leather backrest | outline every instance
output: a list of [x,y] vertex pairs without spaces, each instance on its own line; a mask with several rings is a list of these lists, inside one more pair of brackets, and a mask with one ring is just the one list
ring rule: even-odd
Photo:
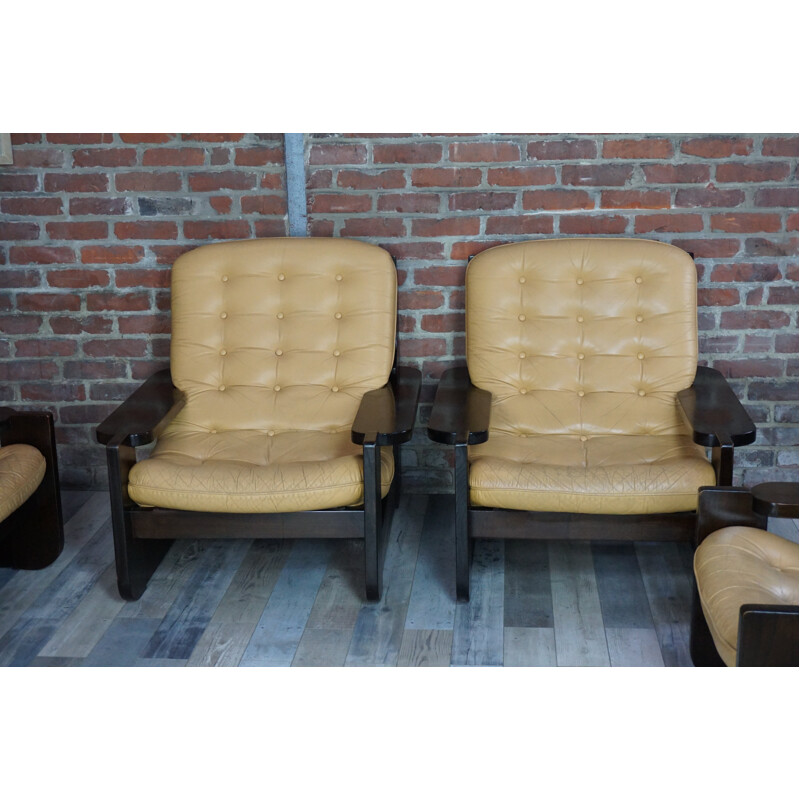
[[466,281],[467,359],[472,382],[493,394],[491,429],[520,434],[590,433],[597,434],[655,434],[682,431],[684,423],[677,409],[675,394],[693,383],[697,364],[696,271],[692,258],[678,247],[650,240],[567,238],[539,240],[499,246],[480,253],[468,265]]
[[200,247],[176,259],[172,272],[172,322],[171,367],[174,384],[187,394],[187,403],[180,416],[181,426],[201,430],[340,430],[351,425],[363,393],[386,384],[393,364],[396,326],[396,271],[389,253],[376,246],[349,239],[279,238],[218,243]]

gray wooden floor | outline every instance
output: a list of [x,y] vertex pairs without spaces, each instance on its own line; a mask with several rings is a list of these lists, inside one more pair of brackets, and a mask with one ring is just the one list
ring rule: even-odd
[[378,604],[364,602],[361,542],[342,540],[253,541],[247,540],[178,541],[173,545],[139,602],[123,602],[116,590],[108,496],[99,492],[64,492],[66,546],[58,561],[41,572],[0,569],[0,666],[690,666],[688,644],[691,585],[691,553],[688,545],[645,543],[619,545],[572,542],[480,541],[476,543],[469,604],[455,603],[451,496],[406,495],[396,513],[384,568],[384,596]]

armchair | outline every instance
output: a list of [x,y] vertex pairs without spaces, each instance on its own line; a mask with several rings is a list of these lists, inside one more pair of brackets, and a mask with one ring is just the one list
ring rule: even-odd
[[[755,426],[720,373],[697,364],[696,271],[692,258],[677,247],[649,240],[572,238],[522,242],[490,248],[469,261],[466,278],[466,366],[448,370],[441,379],[428,425],[431,440],[455,447],[456,588],[458,600],[468,600],[471,541],[477,538],[688,539],[693,528],[698,489],[701,485],[732,482],[733,448],[755,441]],[[712,448],[710,462],[703,448]]]
[[41,569],[54,562],[63,549],[64,536],[53,418],[49,412],[23,412],[0,406],[0,566],[22,569]]
[[[173,538],[294,538],[307,537],[364,538],[366,597],[380,598],[384,544],[399,490],[399,445],[412,436],[420,383],[420,371],[395,365],[396,271],[390,255],[377,246],[346,239],[277,238],[205,245],[180,257],[173,266],[171,368],[154,374],[96,429],[97,440],[106,447],[119,592],[125,599],[138,599]],[[137,458],[136,448],[156,442],[149,458]]]
[[763,483],[749,490],[742,487],[701,487],[698,502],[696,544],[694,559],[694,592],[690,638],[690,653],[695,666],[798,666],[798,544],[766,531],[768,517],[798,518],[798,483]]

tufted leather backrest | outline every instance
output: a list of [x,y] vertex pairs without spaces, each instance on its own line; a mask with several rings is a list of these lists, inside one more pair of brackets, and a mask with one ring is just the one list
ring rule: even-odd
[[466,282],[467,334],[467,361],[472,382],[493,394],[491,429],[517,434],[655,434],[680,432],[684,424],[677,408],[676,393],[692,384],[697,364],[696,271],[692,258],[678,247],[650,240],[569,238],[530,241],[494,247],[476,256],[468,265]]
[[174,384],[187,394],[187,403],[175,423],[189,430],[340,430],[351,425],[363,393],[386,384],[393,364],[396,326],[396,271],[389,253],[376,246],[348,239],[278,238],[219,243],[200,247],[176,259],[172,272],[172,324],[171,367]]

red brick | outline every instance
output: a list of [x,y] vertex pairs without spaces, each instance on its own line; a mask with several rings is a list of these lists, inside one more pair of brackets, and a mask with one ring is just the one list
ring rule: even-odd
[[627,226],[627,218],[620,216],[614,216],[566,215],[561,217],[560,224],[560,233],[583,234],[624,233]]
[[472,240],[453,243],[450,252],[450,259],[454,261],[465,261],[483,251],[504,243],[503,241],[481,240],[470,239]]
[[525,216],[492,216],[487,219],[486,230],[487,235],[512,235],[545,234],[553,232],[553,217],[544,215],[529,215]]
[[227,196],[209,197],[209,204],[218,214],[226,214],[230,213],[232,206],[232,198]]
[[457,211],[510,210],[514,206],[516,199],[516,194],[508,192],[464,192],[450,195],[449,200],[449,211]]
[[103,239],[107,237],[108,233],[108,227],[107,223],[99,221],[93,221],[89,222],[50,222],[46,224],[46,231],[52,240],[80,240]]
[[175,138],[176,134],[170,133],[129,133],[120,135],[121,140],[127,144],[152,143],[154,144],[159,143],[165,144],[170,142]]
[[230,162],[230,152],[228,148],[214,148],[211,153],[210,164],[213,166],[227,166]]
[[122,215],[128,212],[128,201],[124,198],[109,198],[87,197],[85,198],[70,198],[69,207],[69,212],[71,216],[92,215]]
[[444,247],[442,243],[430,241],[424,242],[391,242],[381,243],[381,246],[389,252],[396,260],[441,260],[444,256]]
[[555,161],[575,159],[594,159],[597,154],[597,149],[594,141],[586,140],[568,140],[560,141],[530,142],[527,147],[528,158],[535,160]]
[[[349,194],[318,194],[309,196],[308,203],[308,213],[324,214],[329,213],[348,213],[369,212],[372,207],[372,199],[369,195]],[[243,198],[243,211],[245,202],[252,198]]]
[[115,271],[115,283],[118,288],[136,288],[140,287],[155,288],[167,288],[170,284],[170,271],[161,269],[120,269]]
[[609,140],[604,143],[602,154],[604,158],[641,159],[651,159],[670,158],[674,152],[669,139],[626,139],[624,140]]
[[53,216],[60,215],[64,209],[61,198],[43,197],[7,197],[0,200],[0,207],[5,214],[25,216]]
[[64,311],[79,311],[81,304],[80,297],[68,294],[49,294],[45,293],[29,294],[20,294],[17,295],[17,307],[20,311],[35,312]]
[[108,190],[109,183],[107,174],[103,173],[49,173],[44,176],[44,187],[46,192],[68,192],[73,193],[104,192]]
[[789,231],[798,231],[798,224],[800,221],[798,212],[795,212],[787,217],[786,230]]
[[685,140],[681,145],[681,152],[690,155],[705,158],[724,158],[738,155],[742,156],[749,155],[754,147],[752,138],[732,137],[703,137]]
[[157,315],[140,315],[128,317],[123,317],[118,320],[119,330],[121,334],[169,334],[171,329],[170,318],[167,314],[159,314]]
[[764,238],[748,238],[745,242],[745,254],[750,256],[759,257],[771,257],[796,256],[798,242],[797,238],[784,238],[782,237],[777,240],[772,240]]
[[144,257],[144,248],[140,246],[125,246],[121,245],[107,246],[98,246],[89,246],[81,248],[81,259],[82,263],[118,264],[127,263],[137,263]]
[[36,223],[24,222],[0,222],[0,241],[19,241],[37,239],[39,238],[39,227]]
[[478,236],[480,228],[480,220],[471,216],[470,218],[432,219],[412,219],[412,236]]
[[788,137],[768,137],[764,139],[762,147],[762,155],[767,156],[775,156],[779,157],[783,156],[798,158],[798,138],[796,135]]
[[0,381],[16,382],[23,380],[49,380],[54,379],[58,371],[56,364],[51,361],[38,360],[28,361],[17,360],[12,362],[0,362]]
[[69,247],[23,246],[12,246],[9,252],[11,264],[44,264],[75,263],[75,254]]
[[413,292],[401,292],[398,296],[398,309],[403,310],[426,309],[436,309],[444,307],[444,296],[441,291],[423,290],[418,290]]
[[398,237],[406,235],[405,225],[402,219],[363,218],[347,219],[341,230],[341,236],[346,237]]
[[703,217],[698,214],[655,214],[636,217],[634,230],[637,233],[658,232],[697,232],[703,230]]
[[718,182],[747,182],[778,181],[787,178],[790,173],[790,164],[783,162],[740,163],[733,162],[718,164],[716,172]]
[[779,214],[732,213],[730,214],[716,214],[711,216],[711,229],[720,231],[749,233],[760,232],[778,232],[781,228],[781,219]]
[[464,285],[465,270],[465,266],[451,266],[449,267],[433,267],[419,268],[415,270],[415,283],[419,286],[454,286],[459,287]]
[[50,270],[47,274],[47,281],[49,285],[55,288],[84,288],[96,286],[105,286],[109,285],[109,272],[102,270],[63,269],[65,270]]
[[150,306],[150,302],[149,295],[145,293],[125,293],[121,294],[115,293],[108,292],[102,293],[89,294],[87,297],[87,310],[92,311],[140,311],[149,310]]
[[286,213],[286,202],[284,197],[276,195],[256,195],[252,196],[246,196],[241,199],[242,213],[257,213],[263,215],[282,215]]
[[20,390],[22,401],[49,402],[62,402],[67,401],[78,402],[86,399],[86,392],[83,384],[47,383],[26,383],[21,385]]
[[122,239],[173,239],[177,238],[178,232],[177,223],[166,221],[138,221],[136,222],[117,222],[114,226],[114,231],[117,238]]
[[445,340],[440,338],[406,338],[400,340],[398,346],[398,356],[404,359],[413,358],[443,356],[447,354],[447,344]]
[[264,166],[268,164],[283,164],[284,156],[282,147],[249,147],[235,150],[234,164],[238,166]]
[[136,162],[136,150],[131,148],[88,148],[90,149],[74,150],[73,155],[73,162],[75,167],[114,167],[133,166]]
[[405,194],[384,194],[378,196],[377,210],[401,213],[436,213],[439,208],[440,198],[438,194],[422,193],[409,193]]
[[184,224],[184,234],[186,238],[198,240],[207,239],[241,239],[250,238],[250,227],[248,222],[243,220],[207,221],[196,221],[186,220]]
[[707,182],[710,178],[710,167],[702,164],[649,164],[642,167],[647,183],[671,184]]
[[108,133],[104,134],[100,133],[49,133],[45,135],[47,141],[54,144],[101,144],[113,142],[113,134]]
[[755,194],[755,205],[761,207],[796,207],[798,203],[798,190],[795,188],[766,188],[758,190]]
[[769,288],[768,305],[787,305],[798,306],[798,288],[795,286],[773,286]]
[[50,317],[50,326],[54,334],[75,336],[85,333],[94,335],[111,333],[113,322],[110,318],[92,315],[86,316],[82,315],[79,317]]
[[408,163],[412,164],[433,163],[440,161],[442,157],[442,146],[434,143],[419,143],[415,144],[383,145],[374,145],[373,152],[373,163]]
[[37,269],[21,269],[16,267],[11,269],[0,270],[0,288],[25,288],[38,287],[40,282],[40,271]]
[[736,289],[723,289],[719,288],[713,289],[708,289],[698,288],[697,295],[697,302],[699,306],[731,306],[738,305],[740,301],[739,291]]
[[488,181],[489,185],[506,186],[533,186],[554,184],[556,180],[556,173],[555,168],[547,166],[535,166],[533,167],[520,167],[498,168],[488,170]]
[[714,207],[721,208],[737,206],[744,202],[745,196],[744,191],[736,189],[721,190],[710,183],[707,187],[699,188],[678,189],[676,193],[675,206],[691,208],[700,207]]
[[783,334],[775,337],[775,351],[779,353],[797,353],[800,342],[798,338],[798,334]]
[[[16,313],[9,316],[0,315],[0,333],[11,335],[25,335],[36,334],[39,332],[42,322],[42,317],[30,315],[23,315]],[[0,371],[2,371],[2,366],[3,362],[0,362]]]
[[424,188],[438,188],[475,187],[481,183],[481,170],[477,168],[422,168],[412,170],[412,186]]
[[254,219],[253,224],[253,231],[255,236],[259,238],[282,236],[288,236],[287,222],[285,218],[279,219],[264,218],[262,219]]
[[594,208],[594,200],[587,192],[580,190],[570,190],[555,189],[551,190],[536,190],[523,193],[522,206],[524,210],[555,210],[588,209]]
[[191,191],[218,191],[222,189],[245,190],[254,188],[257,180],[253,174],[233,171],[224,171],[222,172],[198,172],[189,174],[189,187]]
[[145,166],[196,166],[204,164],[205,158],[205,151],[201,148],[151,148],[144,151],[142,164]]
[[194,133],[192,134],[182,134],[181,138],[185,141],[195,141],[217,143],[234,143],[240,141],[244,138],[244,134],[240,133]]
[[11,145],[16,146],[26,144],[40,144],[42,141],[42,133],[11,133]]
[[41,358],[59,356],[67,356],[74,355],[77,350],[76,342],[68,339],[51,339],[37,338],[16,341],[16,357]]
[[562,169],[562,184],[567,185],[612,186],[623,186],[632,177],[633,167],[626,165],[603,164],[599,165],[565,165]]
[[[405,174],[399,170],[386,170],[376,173],[369,173],[356,170],[341,170],[337,177],[337,185],[344,188],[359,189],[389,189],[404,188],[406,184]],[[321,185],[316,181],[307,188],[327,188],[330,184],[331,171],[318,171],[314,174],[327,173],[328,177],[328,183]]]
[[181,187],[181,178],[178,173],[170,172],[132,172],[115,175],[115,183],[117,191],[178,191]]
[[445,314],[426,314],[422,316],[421,325],[422,330],[437,333],[464,332],[464,313],[447,313]]
[[15,173],[0,173],[0,192],[33,192],[37,190],[39,185],[39,180],[37,175],[31,174],[16,174]]
[[786,327],[791,323],[791,317],[786,313],[781,311],[767,310],[745,310],[743,311],[723,311],[720,316],[720,328],[729,330],[738,329],[774,329]]
[[367,150],[364,145],[352,144],[317,144],[311,146],[309,152],[309,165],[358,164],[366,163]]
[[13,151],[14,163],[14,168],[31,168],[54,167],[63,167],[64,155],[62,151],[53,149],[41,149],[31,150],[16,148]]
[[762,306],[763,304],[764,290],[762,286],[757,288],[748,290],[746,296],[746,304],[749,306]]
[[399,334],[418,333],[416,319],[411,315],[399,312],[397,322],[397,330]]
[[449,297],[448,308],[454,309],[465,310],[465,290],[461,289],[462,290],[455,290],[450,292]]
[[520,160],[520,150],[518,145],[510,143],[496,142],[472,142],[468,143],[454,143],[449,146],[449,157],[451,162],[514,162]]
[[610,190],[601,192],[601,208],[625,208],[664,209],[670,207],[670,192],[663,190],[651,190],[647,191],[635,190]]
[[753,359],[719,360],[714,360],[714,368],[720,371],[725,377],[734,379],[741,378],[772,377],[782,377],[784,363],[782,359],[752,358]]
[[73,361],[64,364],[64,378],[70,380],[82,379],[93,380],[103,380],[121,378],[125,377],[125,366],[118,361],[83,361],[77,362]]
[[[329,169],[312,169],[306,179],[306,189],[328,189],[332,188],[332,181],[333,171]],[[360,175],[359,171],[354,170],[347,173],[356,176]],[[275,175],[268,175],[267,177],[278,177]],[[362,188],[376,188],[374,187],[366,186]],[[340,183],[343,187],[345,184]],[[340,174],[344,174],[344,170]]]
[[717,282],[742,282],[746,283],[778,281],[781,276],[779,266],[775,264],[733,263],[716,265],[711,272],[711,280]]

